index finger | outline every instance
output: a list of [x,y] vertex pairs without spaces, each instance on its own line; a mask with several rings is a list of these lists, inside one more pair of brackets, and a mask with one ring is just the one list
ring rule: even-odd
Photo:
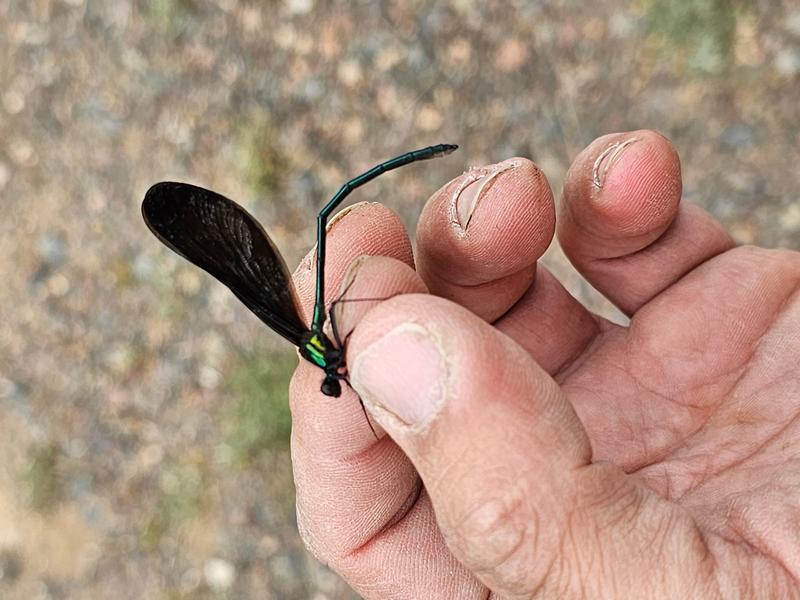
[[[345,384],[341,398],[328,398],[319,392],[322,371],[303,361],[293,378],[290,394],[293,418],[292,455],[297,496],[298,527],[308,548],[323,562],[331,566],[366,597],[394,597],[400,593],[408,597],[480,597],[481,586],[447,550],[437,526],[429,500],[416,470],[400,448],[378,428],[378,440],[367,422],[357,395]],[[384,298],[406,293],[426,291],[425,285],[413,269],[410,244],[397,215],[379,205],[356,205],[344,218],[338,219],[328,237],[330,290],[337,290],[343,277],[354,282],[345,299]],[[368,311],[376,305],[372,302],[348,302],[337,312],[343,336]],[[395,258],[377,257],[356,260],[345,276],[345,264],[363,253],[391,255]],[[310,307],[314,288],[307,282],[300,286],[303,301]],[[313,270],[303,266],[300,277],[313,281]]]
[[[402,453],[388,438],[377,441],[366,419],[358,397],[347,384],[342,386],[342,395],[337,398],[325,396],[319,390],[324,375],[319,368],[302,360],[291,381],[290,396],[292,415],[292,456],[297,494],[298,525],[309,549],[326,562],[335,564],[371,538],[401,507],[417,481],[415,472]],[[410,266],[413,262],[410,241],[400,220],[395,213],[379,204],[357,204],[335,219],[327,237],[328,256],[326,276],[329,298],[336,297],[348,265],[359,256],[366,254],[382,254],[394,259],[386,272],[373,270],[370,285],[359,284],[358,296],[424,291],[424,287]],[[304,310],[310,315],[314,300],[314,249],[295,272],[298,291]]]

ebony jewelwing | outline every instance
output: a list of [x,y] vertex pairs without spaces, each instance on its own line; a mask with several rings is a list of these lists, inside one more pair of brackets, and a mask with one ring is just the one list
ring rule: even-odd
[[344,348],[333,318],[332,328],[335,345],[323,331],[326,318],[324,279],[327,219],[352,191],[388,171],[419,161],[447,155],[457,149],[457,145],[439,144],[406,153],[381,163],[344,184],[317,215],[316,293],[311,327],[306,327],[301,316],[290,274],[280,253],[259,223],[243,208],[231,200],[213,191],[185,183],[163,182],[153,185],[146,194],[142,204],[142,212],[145,222],[154,235],[170,249],[209,273],[226,286],[257,316],[272,329],[298,347],[302,357],[321,368],[325,374],[321,387],[322,394],[337,397],[341,394],[341,380],[346,379]]

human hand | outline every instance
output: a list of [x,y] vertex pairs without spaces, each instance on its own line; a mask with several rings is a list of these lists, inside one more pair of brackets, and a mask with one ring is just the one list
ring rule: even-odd
[[[578,157],[568,173],[558,219],[558,238],[567,256],[596,288],[632,318],[629,326],[617,326],[585,310],[537,260],[550,243],[556,221],[552,195],[543,174],[523,158],[501,163],[471,210],[468,204],[481,182],[468,187],[454,206],[452,200],[463,177],[440,189],[427,204],[419,222],[417,271],[403,225],[391,211],[377,204],[358,204],[334,224],[329,236],[328,290],[353,280],[347,298],[395,297],[382,302],[343,303],[339,328],[354,331],[346,349],[351,381],[379,426],[376,441],[354,393],[345,386],[341,399],[319,394],[320,371],[302,361],[292,382],[293,454],[300,530],[309,548],[367,598],[619,598],[792,597],[800,594],[800,471],[797,415],[800,411],[800,253],[735,246],[721,226],[699,208],[680,202],[680,166],[670,142],[650,131],[600,137]],[[313,272],[304,264],[295,275],[306,306],[313,301]],[[347,266],[362,253],[383,255],[356,261],[345,278]]]

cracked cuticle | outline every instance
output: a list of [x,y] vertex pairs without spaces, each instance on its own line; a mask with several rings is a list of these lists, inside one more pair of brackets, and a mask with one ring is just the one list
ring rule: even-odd
[[462,235],[468,228],[475,210],[479,203],[485,195],[491,183],[500,175],[519,166],[515,160],[482,167],[472,167],[464,174],[456,189],[452,195],[450,203],[450,220]]
[[342,209],[338,212],[333,215],[328,221],[326,225],[326,232],[328,233],[345,217],[357,207],[367,204],[367,202],[358,202]]
[[616,142],[608,147],[598,156],[594,162],[592,170],[592,183],[595,188],[601,189],[604,185],[610,170],[628,147],[639,140],[639,138],[633,137],[621,142]]

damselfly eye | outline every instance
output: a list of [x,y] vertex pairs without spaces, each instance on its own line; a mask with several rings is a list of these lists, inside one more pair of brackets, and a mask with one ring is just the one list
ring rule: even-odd
[[339,380],[327,377],[323,381],[321,388],[322,393],[327,396],[334,397],[339,397],[341,394],[341,386]]

